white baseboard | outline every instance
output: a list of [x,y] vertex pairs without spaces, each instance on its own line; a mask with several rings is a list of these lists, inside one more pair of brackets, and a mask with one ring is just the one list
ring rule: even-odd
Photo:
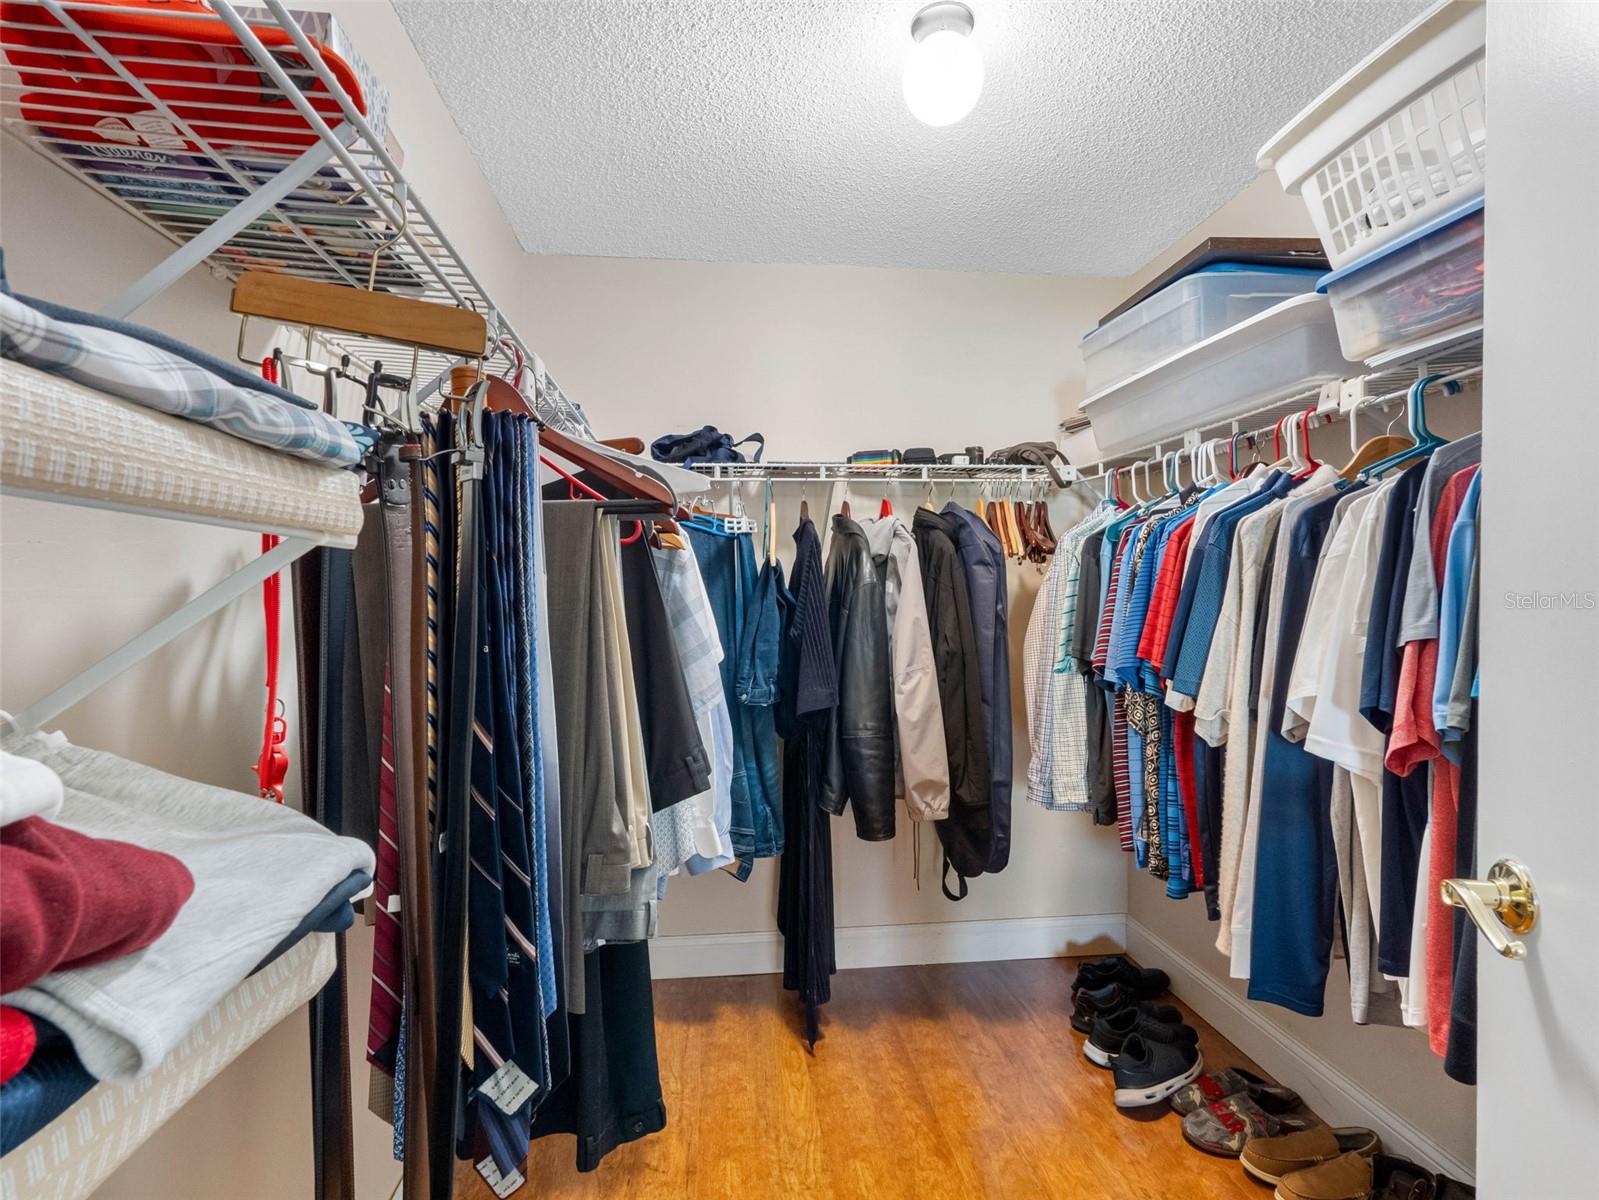
[[1172,978],[1172,991],[1219,1032],[1257,1062],[1277,1080],[1299,1092],[1319,1115],[1333,1124],[1368,1124],[1376,1128],[1387,1147],[1467,1182],[1475,1178],[1474,1163],[1464,1161],[1291,1032],[1269,1019],[1266,1007],[1242,998],[1181,950],[1132,917],[1126,920],[1127,951],[1138,962],[1166,970]]
[[[1112,952],[1124,946],[1125,918],[1122,914],[1087,915],[874,926],[840,927],[835,933],[839,969],[943,963],[994,961]],[[777,973],[782,971],[782,939],[775,930],[746,933],[659,936],[651,942],[652,974],[656,979]]]

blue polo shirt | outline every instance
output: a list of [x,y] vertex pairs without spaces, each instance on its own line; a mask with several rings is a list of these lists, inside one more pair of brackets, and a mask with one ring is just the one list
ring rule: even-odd
[[1440,600],[1437,668],[1432,699],[1434,727],[1440,733],[1443,753],[1458,765],[1460,761],[1460,730],[1450,728],[1449,700],[1454,678],[1473,566],[1477,551],[1477,518],[1480,501],[1482,474],[1480,469],[1471,479],[1450,534]]
[[1322,1015],[1339,884],[1329,814],[1333,765],[1283,737],[1281,729],[1290,674],[1299,643],[1319,558],[1337,503],[1366,485],[1358,484],[1343,493],[1330,496],[1300,512],[1292,531],[1280,532],[1279,553],[1287,552],[1272,701],[1259,735],[1265,739],[1252,930],[1249,998],[1277,1004],[1308,1016]]
[[1296,481],[1290,476],[1280,473],[1258,491],[1230,505],[1211,519],[1204,532],[1203,557],[1189,568],[1197,579],[1177,661],[1172,676],[1171,690],[1184,696],[1197,697],[1223,601],[1234,536],[1239,521],[1287,494]]

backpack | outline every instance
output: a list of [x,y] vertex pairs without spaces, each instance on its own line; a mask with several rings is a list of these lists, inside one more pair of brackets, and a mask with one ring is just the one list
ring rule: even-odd
[[[713,426],[708,425],[695,432],[677,435],[665,435],[655,440],[650,447],[651,455],[655,460],[686,466],[702,463],[740,463],[748,461],[760,462],[764,447],[764,436],[755,432],[738,442]],[[752,460],[746,460],[736,447],[753,442],[757,447]]]

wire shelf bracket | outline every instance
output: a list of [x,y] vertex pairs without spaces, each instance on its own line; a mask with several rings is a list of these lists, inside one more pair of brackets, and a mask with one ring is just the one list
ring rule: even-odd
[[264,582],[322,543],[314,538],[297,536],[283,538],[275,547],[252,560],[82,672],[73,677],[12,718],[12,725],[22,733],[36,731],[119,675]]

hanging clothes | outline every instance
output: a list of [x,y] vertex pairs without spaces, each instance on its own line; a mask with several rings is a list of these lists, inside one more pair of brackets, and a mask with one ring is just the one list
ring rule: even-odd
[[[1033,751],[1028,796],[1048,807],[1063,775],[1088,795],[1087,808],[1114,815],[1138,866],[1164,879],[1171,898],[1201,890],[1233,976],[1247,980],[1249,997],[1320,1016],[1335,944],[1341,941],[1355,1022],[1423,1026],[1451,1075],[1473,1077],[1474,940],[1437,896],[1442,877],[1470,870],[1475,850],[1459,766],[1474,750],[1480,437],[1474,435],[1397,460],[1414,468],[1344,483],[1332,469],[1290,454],[1295,467],[1172,494],[1123,513],[1109,502],[1062,537],[1030,622],[1023,670]],[[1106,699],[1100,720],[1090,704],[1062,721],[1047,651],[1057,637],[1066,648],[1064,661]],[[1112,762],[1108,774],[1091,763],[1101,752]]]
[[807,1040],[813,1047],[819,1036],[819,1007],[830,999],[830,980],[835,971],[831,820],[823,801],[831,724],[839,696],[819,538],[813,523],[803,518],[794,533],[795,557],[787,591],[780,660],[777,727],[784,740],[783,794],[786,843],[780,866],[777,926],[784,938],[784,988],[798,992],[805,1010]]
[[[972,601],[957,547],[960,521],[952,516],[918,508],[912,521],[922,573],[945,731],[951,789],[950,816],[935,825],[943,853],[941,886],[947,898],[960,899],[967,895],[967,880],[985,872],[991,857],[994,829],[988,732],[984,716],[978,635],[972,615]],[[951,891],[947,881],[951,868],[957,875],[957,891]]]
[[947,750],[920,562],[912,530],[893,514],[860,522],[883,588],[891,663],[892,695],[895,735],[896,794],[905,800],[907,811],[914,821],[939,820],[948,815],[950,789]]
[[780,855],[784,842],[775,727],[771,703],[757,692],[740,692],[739,680],[770,680],[776,673],[776,589],[769,586],[759,588],[753,549],[748,534],[731,534],[690,523],[685,526],[708,594],[724,656],[720,665],[723,689],[733,731],[733,761],[730,836],[741,878],[747,878],[755,858]]
[[[1089,540],[1115,517],[1119,508],[1109,502],[1088,515],[1060,539],[1032,609],[1024,642],[1023,687],[1033,751],[1028,764],[1027,799],[1045,808],[1069,812],[1089,807],[1090,779],[1096,774],[1089,762],[1090,747],[1100,748],[1100,737],[1092,734],[1079,739],[1070,732],[1089,723],[1090,688],[1079,666],[1087,655],[1079,656],[1080,617],[1088,608],[1081,585],[1088,558],[1084,552]],[[1102,701],[1095,710],[1102,723],[1105,710]],[[1097,601],[1097,586],[1089,586]],[[1097,547],[1094,562],[1097,575]]]
[[548,1090],[550,1081],[539,957],[532,832],[515,697],[518,611],[514,590],[514,512],[520,494],[511,482],[512,423],[525,418],[489,413],[482,418],[487,467],[482,482],[477,554],[478,656],[473,716],[468,943],[473,1053],[469,1110],[478,1134],[502,1175],[513,1171],[526,1158],[533,1097]]
[[892,838],[895,832],[894,783],[894,746],[890,647],[883,582],[879,578],[867,538],[859,523],[835,514],[826,570],[830,635],[839,698],[829,720],[821,802],[825,810],[839,816],[849,804],[853,812],[857,835],[863,840],[877,841]]
[[709,601],[694,554],[692,541],[685,541],[682,549],[652,547],[655,566],[702,745],[711,751],[709,787],[667,812],[674,815],[657,827],[657,851],[668,861],[680,860],[690,874],[699,874],[733,862],[730,830],[732,809],[733,737],[720,669],[724,656]]
[[1001,872],[1009,860],[1010,808],[1013,773],[1012,729],[1008,627],[1008,598],[1004,551],[998,540],[977,515],[950,502],[943,513],[955,519],[954,538],[967,587],[977,651],[981,695],[990,774],[989,818],[991,831],[986,873]]

